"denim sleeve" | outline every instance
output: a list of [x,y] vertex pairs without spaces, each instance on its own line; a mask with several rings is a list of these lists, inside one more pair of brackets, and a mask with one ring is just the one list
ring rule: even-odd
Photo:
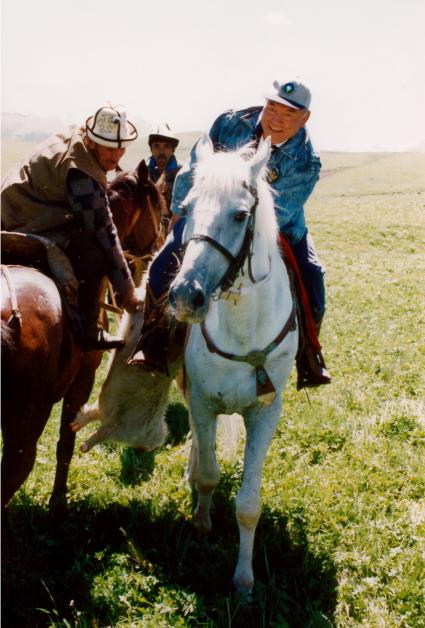
[[284,178],[280,187],[276,190],[278,194],[275,203],[280,207],[285,208],[291,212],[295,212],[302,209],[312,192],[319,178],[319,170],[310,170],[309,172],[291,173]]
[[191,153],[191,159],[190,163],[184,165],[177,174],[174,184],[172,196],[171,212],[180,215],[184,215],[185,211],[182,204],[192,186],[193,180],[193,172],[192,157],[195,147],[193,147]]
[[307,171],[293,172],[289,172],[272,186],[275,192],[275,208],[279,229],[289,240],[293,244],[300,240],[305,234],[307,229],[305,218],[304,205],[311,194],[319,178],[320,164],[318,168],[311,168]]
[[[173,194],[171,209],[172,212],[179,215],[184,215],[185,211],[182,205],[193,184],[193,175],[195,167],[197,163],[196,152],[196,147],[201,138],[199,138],[192,147],[190,154],[189,162],[183,166],[178,173],[174,183]],[[209,135],[216,150],[219,139],[220,132],[225,114],[221,114],[214,122],[209,132]]]

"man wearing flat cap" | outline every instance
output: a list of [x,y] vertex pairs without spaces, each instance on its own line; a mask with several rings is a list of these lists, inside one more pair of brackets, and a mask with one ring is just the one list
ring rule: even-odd
[[[220,115],[212,125],[209,134],[216,150],[236,150],[251,142],[258,147],[267,137],[271,137],[272,151],[268,163],[268,180],[274,192],[275,209],[280,232],[290,244],[301,273],[317,333],[320,328],[325,309],[324,271],[317,256],[312,238],[307,229],[304,208],[306,202],[319,178],[321,165],[319,157],[313,148],[305,127],[310,115],[311,94],[309,89],[299,81],[294,80],[285,82],[274,81],[273,91],[265,96],[265,104],[238,111],[231,110]],[[160,301],[177,269],[176,254],[180,247],[185,220],[184,215],[184,201],[192,185],[192,176],[196,163],[196,143],[191,152],[190,163],[179,172],[175,182],[171,209],[174,215],[173,220],[174,227],[161,252],[151,266],[149,277],[149,292],[154,302]],[[299,387],[314,386],[331,382],[323,363],[312,363],[313,372],[306,373]],[[158,363],[158,350],[151,359],[152,339],[144,344],[145,330],[143,330],[138,352],[133,356],[133,362],[146,365]]]
[[168,207],[170,209],[173,187],[176,176],[181,167],[177,161],[174,153],[179,143],[179,139],[175,135],[168,124],[164,123],[155,128],[149,135],[148,141],[151,153],[148,163],[149,174],[152,181],[156,183],[164,196]]
[[82,345],[84,350],[109,349],[125,344],[123,340],[109,335],[98,325],[99,299],[102,278],[107,275],[113,287],[118,303],[129,312],[135,312],[140,306],[131,276],[118,237],[109,206],[107,194],[107,172],[115,170],[129,143],[137,139],[137,130],[128,120],[124,108],[107,105],[97,110],[94,115],[88,118],[84,127],[74,126],[49,138],[13,171],[6,178],[2,184],[1,196],[2,206],[2,224],[7,231],[41,235],[54,241],[69,257],[79,284],[78,299],[82,323]]

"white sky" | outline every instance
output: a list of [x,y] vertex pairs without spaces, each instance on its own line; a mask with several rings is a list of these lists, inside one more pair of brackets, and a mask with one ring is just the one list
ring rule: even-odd
[[310,131],[315,144],[320,150],[405,150],[423,144],[425,139],[425,0],[198,0],[2,0],[2,111],[46,116],[57,115],[79,123],[107,101],[127,106],[129,117],[141,117],[153,124],[167,120],[176,130],[207,130],[215,117],[225,110],[260,104],[275,79],[289,80],[298,77],[310,87],[313,95]]

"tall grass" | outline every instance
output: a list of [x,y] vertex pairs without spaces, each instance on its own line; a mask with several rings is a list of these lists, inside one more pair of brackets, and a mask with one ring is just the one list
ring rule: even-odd
[[424,334],[425,312],[425,160],[423,155],[388,155],[355,157],[329,155],[328,170],[307,207],[310,228],[327,269],[328,308],[322,334],[325,355],[334,380],[330,387],[297,394],[293,374],[285,395],[283,415],[264,466],[263,513],[256,535],[255,556],[256,589],[252,606],[243,606],[230,588],[239,539],[232,504],[243,472],[240,461],[224,462],[215,501],[214,528],[207,543],[199,541],[191,528],[191,496],[182,478],[187,454],[187,417],[177,391],[173,391],[168,414],[171,435],[163,449],[147,455],[115,445],[102,445],[88,454],[76,453],[71,467],[68,515],[60,521],[49,518],[47,505],[54,474],[54,451],[58,430],[58,410],[53,415],[40,442],[35,470],[13,501],[3,523],[3,626],[20,626],[246,626],[297,627],[320,626],[425,627],[425,347]]

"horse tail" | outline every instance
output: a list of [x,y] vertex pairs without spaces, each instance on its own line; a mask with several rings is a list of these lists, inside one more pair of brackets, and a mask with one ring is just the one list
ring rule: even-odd
[[[7,371],[12,363],[13,357],[13,353],[15,349],[15,341],[14,330],[12,326],[5,321],[1,319],[1,348],[2,370],[4,374]],[[3,381],[3,374],[2,379]]]
[[5,321],[1,319],[1,347],[2,351],[12,351],[14,348],[14,344],[13,331],[9,324]]

